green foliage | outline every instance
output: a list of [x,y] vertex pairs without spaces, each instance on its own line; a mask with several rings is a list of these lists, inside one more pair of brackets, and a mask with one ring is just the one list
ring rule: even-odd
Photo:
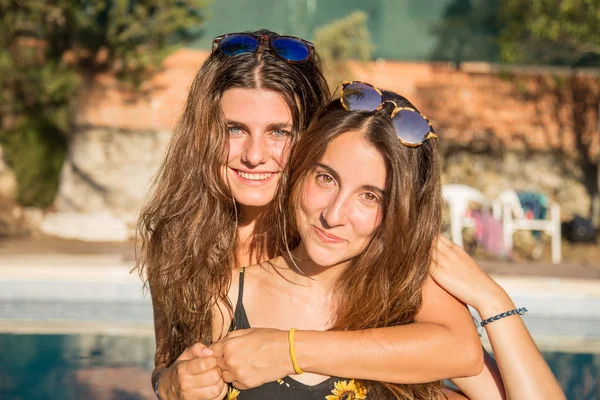
[[438,39],[437,44],[431,56],[432,60],[452,61],[458,64],[464,61],[478,61],[482,60],[497,61],[499,52],[497,41],[500,29],[500,25],[497,16],[499,0],[454,0],[447,5],[442,20],[433,27],[432,32]]
[[326,78],[330,84],[334,87],[342,80],[349,79],[349,70],[347,65],[349,60],[353,60],[366,61],[371,59],[371,55],[373,50],[373,46],[367,24],[367,14],[362,11],[356,11],[345,17],[333,21],[316,30],[314,42],[323,63]]
[[56,193],[59,173],[66,154],[78,92],[84,88],[87,80],[102,72],[109,72],[136,86],[150,74],[158,69],[163,58],[180,42],[194,36],[204,19],[201,11],[206,4],[206,0],[9,0],[0,0],[0,143],[4,147],[7,161],[17,176],[19,201],[26,205],[45,206],[51,204]]
[[32,119],[28,118],[22,121],[16,129],[4,132],[0,138],[0,143],[4,148],[9,150],[6,155],[7,161],[12,167],[18,179],[19,188],[17,200],[21,205],[45,207],[51,205],[58,187],[60,174],[67,150],[67,140],[57,129],[57,125],[52,121],[48,121],[41,118]]
[[506,61],[511,62],[528,63],[533,62],[551,64],[574,65],[600,65],[600,3],[596,0],[505,0],[502,4],[500,11],[500,18],[505,24],[500,41],[502,58]]

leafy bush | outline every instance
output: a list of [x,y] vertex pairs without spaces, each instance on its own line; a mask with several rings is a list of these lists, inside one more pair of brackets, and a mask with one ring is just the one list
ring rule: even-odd
[[323,63],[325,75],[330,85],[334,87],[342,80],[350,79],[350,72],[348,66],[348,61],[353,60],[365,61],[370,60],[373,50],[373,46],[367,24],[368,15],[362,11],[356,11],[345,17],[333,21],[316,30],[314,42]]
[[597,30],[600,25],[600,6],[597,0],[507,0],[501,3],[500,16],[505,26],[501,35],[500,42],[503,59],[508,62],[525,63],[538,63],[575,66],[600,66],[600,35]]
[[28,1],[0,0],[0,143],[4,148],[8,163],[15,172],[18,184],[18,201],[27,206],[46,206],[51,204],[56,194],[61,167],[67,152],[69,135],[73,129],[73,116],[79,91],[98,73],[111,72],[123,80],[136,85],[157,69],[165,55],[174,49],[177,43],[194,36],[204,19],[202,13],[206,0],[32,0]]

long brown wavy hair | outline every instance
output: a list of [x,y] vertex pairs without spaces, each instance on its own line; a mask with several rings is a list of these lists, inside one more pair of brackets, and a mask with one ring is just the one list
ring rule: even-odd
[[[235,201],[221,173],[229,151],[227,127],[220,104],[224,92],[233,88],[261,88],[279,93],[290,108],[293,119],[293,133],[305,131],[314,113],[330,99],[329,89],[321,71],[319,60],[315,53],[307,62],[293,64],[281,59],[262,44],[256,52],[227,57],[216,49],[201,66],[191,85],[183,113],[175,127],[163,162],[155,178],[153,189],[139,216],[136,255],[136,269],[151,291],[154,306],[165,316],[155,322],[166,337],[157,346],[157,358],[170,365],[185,348],[199,341],[208,344],[212,343],[212,309],[217,301],[232,309],[226,294],[231,282],[231,270],[236,264],[238,214]],[[274,32],[262,30],[253,34],[276,36]]]
[[[434,141],[430,139],[417,148],[408,148],[401,144],[389,116],[391,110],[387,107],[376,113],[345,111],[337,98],[317,115],[292,151],[288,165],[282,178],[272,214],[278,251],[291,257],[290,250],[299,244],[300,240],[295,218],[303,192],[303,185],[323,156],[329,143],[338,136],[351,131],[362,132],[365,140],[378,150],[385,160],[387,175],[384,200],[382,206],[383,218],[366,249],[358,256],[351,260],[334,285],[333,296],[336,307],[331,330],[359,330],[413,323],[422,303],[421,291],[427,278],[435,241],[440,229],[442,204],[439,160]],[[408,385],[365,381],[373,398],[426,399],[444,398],[441,382]],[[394,100],[399,106],[414,107],[408,100],[391,92],[384,91],[385,98]]]

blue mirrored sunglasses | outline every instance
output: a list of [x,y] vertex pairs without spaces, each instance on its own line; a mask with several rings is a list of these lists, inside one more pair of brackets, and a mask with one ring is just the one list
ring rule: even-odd
[[314,50],[314,45],[306,40],[297,37],[289,36],[277,36],[263,35],[259,36],[248,33],[231,33],[216,37],[213,41],[212,50],[215,51],[219,49],[221,53],[229,57],[245,53],[252,53],[258,50],[262,40],[267,42],[271,50],[277,55],[283,59],[291,63],[300,63],[309,59]]

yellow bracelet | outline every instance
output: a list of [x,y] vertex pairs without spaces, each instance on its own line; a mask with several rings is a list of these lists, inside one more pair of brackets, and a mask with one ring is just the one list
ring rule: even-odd
[[296,328],[291,328],[288,334],[289,350],[293,368],[296,374],[302,374],[304,371],[298,366],[295,353],[294,346],[294,334],[296,330]]

